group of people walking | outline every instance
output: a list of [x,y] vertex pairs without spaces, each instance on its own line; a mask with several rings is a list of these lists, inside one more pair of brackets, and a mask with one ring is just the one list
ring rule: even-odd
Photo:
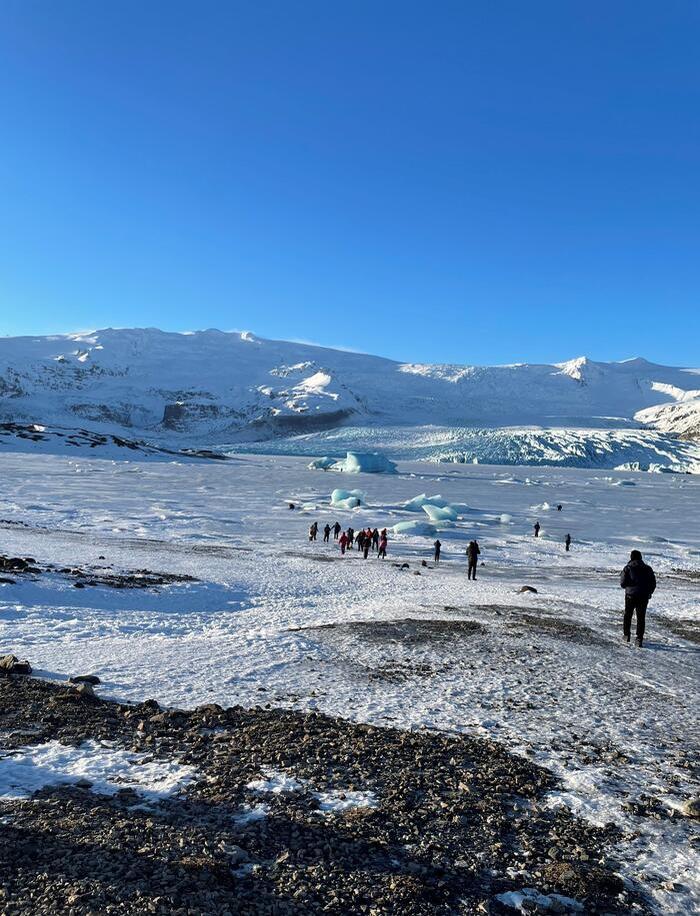
[[[644,562],[640,551],[632,549],[629,561],[620,573],[620,585],[625,591],[625,606],[623,620],[623,638],[626,643],[630,643],[632,616],[636,618],[635,646],[642,647],[644,638],[647,606],[657,586],[655,574],[652,568]],[[350,526],[344,531],[337,520],[333,526],[326,524],[323,529],[323,543],[330,543],[330,535],[337,542],[342,555],[354,547],[366,560],[371,552],[376,552],[378,559],[386,559],[388,540],[387,529],[366,527],[357,532]],[[478,561],[482,551],[476,539],[472,539],[466,549],[468,580],[476,580]],[[436,565],[440,564],[442,547],[441,541],[437,539],[433,545],[433,560]],[[309,542],[317,541],[318,524],[315,520],[309,527]],[[564,541],[566,552],[570,550],[571,536],[567,533]],[[541,527],[538,520],[534,526],[535,538],[539,537]]]
[[[323,543],[330,543],[330,537],[333,533],[333,540],[337,541],[342,555],[356,547],[357,551],[363,554],[364,560],[369,557],[370,552],[377,552],[377,559],[385,559],[387,554],[388,538],[387,528],[381,529],[368,527],[357,532],[352,527],[348,527],[346,531],[342,531],[342,527],[337,520],[333,526],[326,524],[323,530]],[[309,528],[309,542],[316,541],[318,533],[318,523],[314,521]]]

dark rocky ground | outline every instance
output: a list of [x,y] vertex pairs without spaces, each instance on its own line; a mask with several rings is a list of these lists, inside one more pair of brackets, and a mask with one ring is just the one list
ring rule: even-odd
[[[0,742],[4,752],[53,739],[75,746],[89,738],[194,766],[199,776],[181,796],[144,806],[132,789],[104,797],[84,786],[45,787],[30,799],[0,802],[0,913],[13,914],[406,914],[515,913],[496,899],[498,894],[527,887],[578,899],[585,913],[645,913],[645,906],[616,874],[614,827],[600,829],[542,802],[556,780],[546,771],[486,740],[379,728],[284,709],[205,706],[192,711],[161,710],[154,701],[128,706],[98,699],[83,683],[73,686],[11,675],[0,676]],[[266,817],[246,822],[240,814],[263,799],[246,785],[268,766],[307,781],[307,789],[264,798],[270,809]],[[378,806],[324,815],[310,790],[372,790]],[[567,905],[550,896],[546,904],[530,904],[533,912],[567,912]]]
[[[153,589],[163,586],[196,581],[192,576],[179,574],[154,572],[146,569],[123,571],[115,571],[111,565],[79,565],[68,567],[60,567],[53,564],[39,563],[32,557],[11,557],[0,554],[0,582],[13,583],[20,577],[34,578],[47,573],[53,573],[72,580],[73,587],[84,588],[89,586],[122,589]],[[104,560],[104,555],[98,558]]]

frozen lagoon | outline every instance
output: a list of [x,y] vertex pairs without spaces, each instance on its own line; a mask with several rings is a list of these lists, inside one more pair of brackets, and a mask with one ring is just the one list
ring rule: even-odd
[[[0,456],[2,554],[26,554],[57,565],[90,564],[192,575],[199,581],[152,590],[77,589],[58,573],[0,586],[0,644],[52,677],[95,671],[103,680],[102,694],[135,700],[150,696],[177,706],[207,702],[284,705],[311,708],[377,724],[483,733],[553,769],[564,781],[552,804],[565,804],[597,822],[615,821],[626,831],[628,875],[642,881],[665,913],[687,913],[698,903],[698,858],[690,842],[691,822],[671,815],[696,788],[692,769],[700,755],[697,718],[700,537],[700,478],[578,470],[400,463],[396,476],[353,475],[346,479],[366,493],[367,503],[353,511],[329,507],[330,490],[346,478],[307,469],[306,459],[245,455],[224,464],[132,462],[8,454]],[[402,504],[422,492],[438,492],[452,504],[469,505],[453,529],[441,533],[444,560],[440,570],[419,566],[432,553],[430,539],[408,536],[391,538],[387,563],[340,555],[334,545],[307,544],[309,521],[386,527],[417,517]],[[659,590],[649,608],[647,646],[640,652],[620,644],[622,594],[616,578],[632,547],[639,547],[660,576]],[[476,535],[485,561],[476,583],[467,582],[463,548]],[[653,797],[664,817],[636,815],[642,793]],[[535,517],[543,524],[538,542],[530,533]],[[572,553],[562,551],[566,531],[574,538]],[[515,594],[523,583],[537,588],[538,594]],[[563,512],[540,507],[563,503]],[[409,562],[408,572],[392,563]]]

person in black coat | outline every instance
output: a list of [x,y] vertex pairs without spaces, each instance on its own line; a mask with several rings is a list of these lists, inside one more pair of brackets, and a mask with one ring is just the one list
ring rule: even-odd
[[567,533],[564,541],[565,545],[565,548],[566,552],[569,552],[571,543],[571,537],[569,533]]
[[645,621],[647,605],[656,588],[656,579],[653,569],[643,561],[641,551],[631,550],[630,560],[623,569],[620,576],[620,586],[625,589],[625,607],[623,623],[624,640],[629,643],[631,635],[631,621],[633,612],[636,616],[636,645],[642,647],[645,628]]
[[466,552],[468,563],[468,579],[476,580],[477,564],[480,553],[480,549],[477,540],[471,540],[466,548]]

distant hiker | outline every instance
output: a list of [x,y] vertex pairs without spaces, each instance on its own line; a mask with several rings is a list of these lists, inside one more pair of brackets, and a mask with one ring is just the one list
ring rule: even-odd
[[570,548],[571,541],[571,537],[569,533],[567,533],[564,543],[565,543],[565,548],[566,552],[569,552]]
[[354,530],[352,527],[348,527],[347,532],[347,545],[348,549],[352,549],[354,538]]
[[647,605],[656,588],[656,579],[653,569],[643,561],[641,551],[631,550],[630,560],[623,569],[620,576],[620,586],[625,589],[625,608],[623,622],[623,635],[626,642],[630,642],[632,613],[636,613],[636,637],[635,644],[642,648],[645,629],[645,620]]
[[331,528],[329,524],[326,524],[324,528],[324,534],[323,541],[324,543],[328,543],[330,538]]
[[341,531],[341,527],[340,523],[336,521],[336,522],[333,527],[334,539],[334,540],[338,540]]
[[309,541],[316,541],[318,530],[318,522],[313,522],[309,529]]
[[562,511],[562,504],[557,504],[557,511]]
[[293,510],[295,509],[295,505],[293,502],[289,502],[288,505],[289,510]]
[[540,524],[537,520],[534,526],[534,534],[535,538],[539,538],[539,533],[541,529],[541,525]]
[[341,556],[345,554],[347,543],[348,545],[348,539],[347,535],[344,531],[340,536],[339,543],[341,552]]
[[386,557],[388,538],[387,539],[386,529],[384,529],[380,537],[378,551],[378,559],[385,559]]
[[372,548],[375,552],[378,550],[380,537],[378,529],[375,527],[372,532]]
[[372,541],[371,536],[365,536],[363,543],[363,556],[366,560],[370,551]]
[[468,565],[468,579],[476,580],[477,564],[480,553],[480,549],[477,541],[474,539],[469,542],[466,550]]
[[439,565],[441,550],[441,543],[438,539],[434,543],[434,562]]

